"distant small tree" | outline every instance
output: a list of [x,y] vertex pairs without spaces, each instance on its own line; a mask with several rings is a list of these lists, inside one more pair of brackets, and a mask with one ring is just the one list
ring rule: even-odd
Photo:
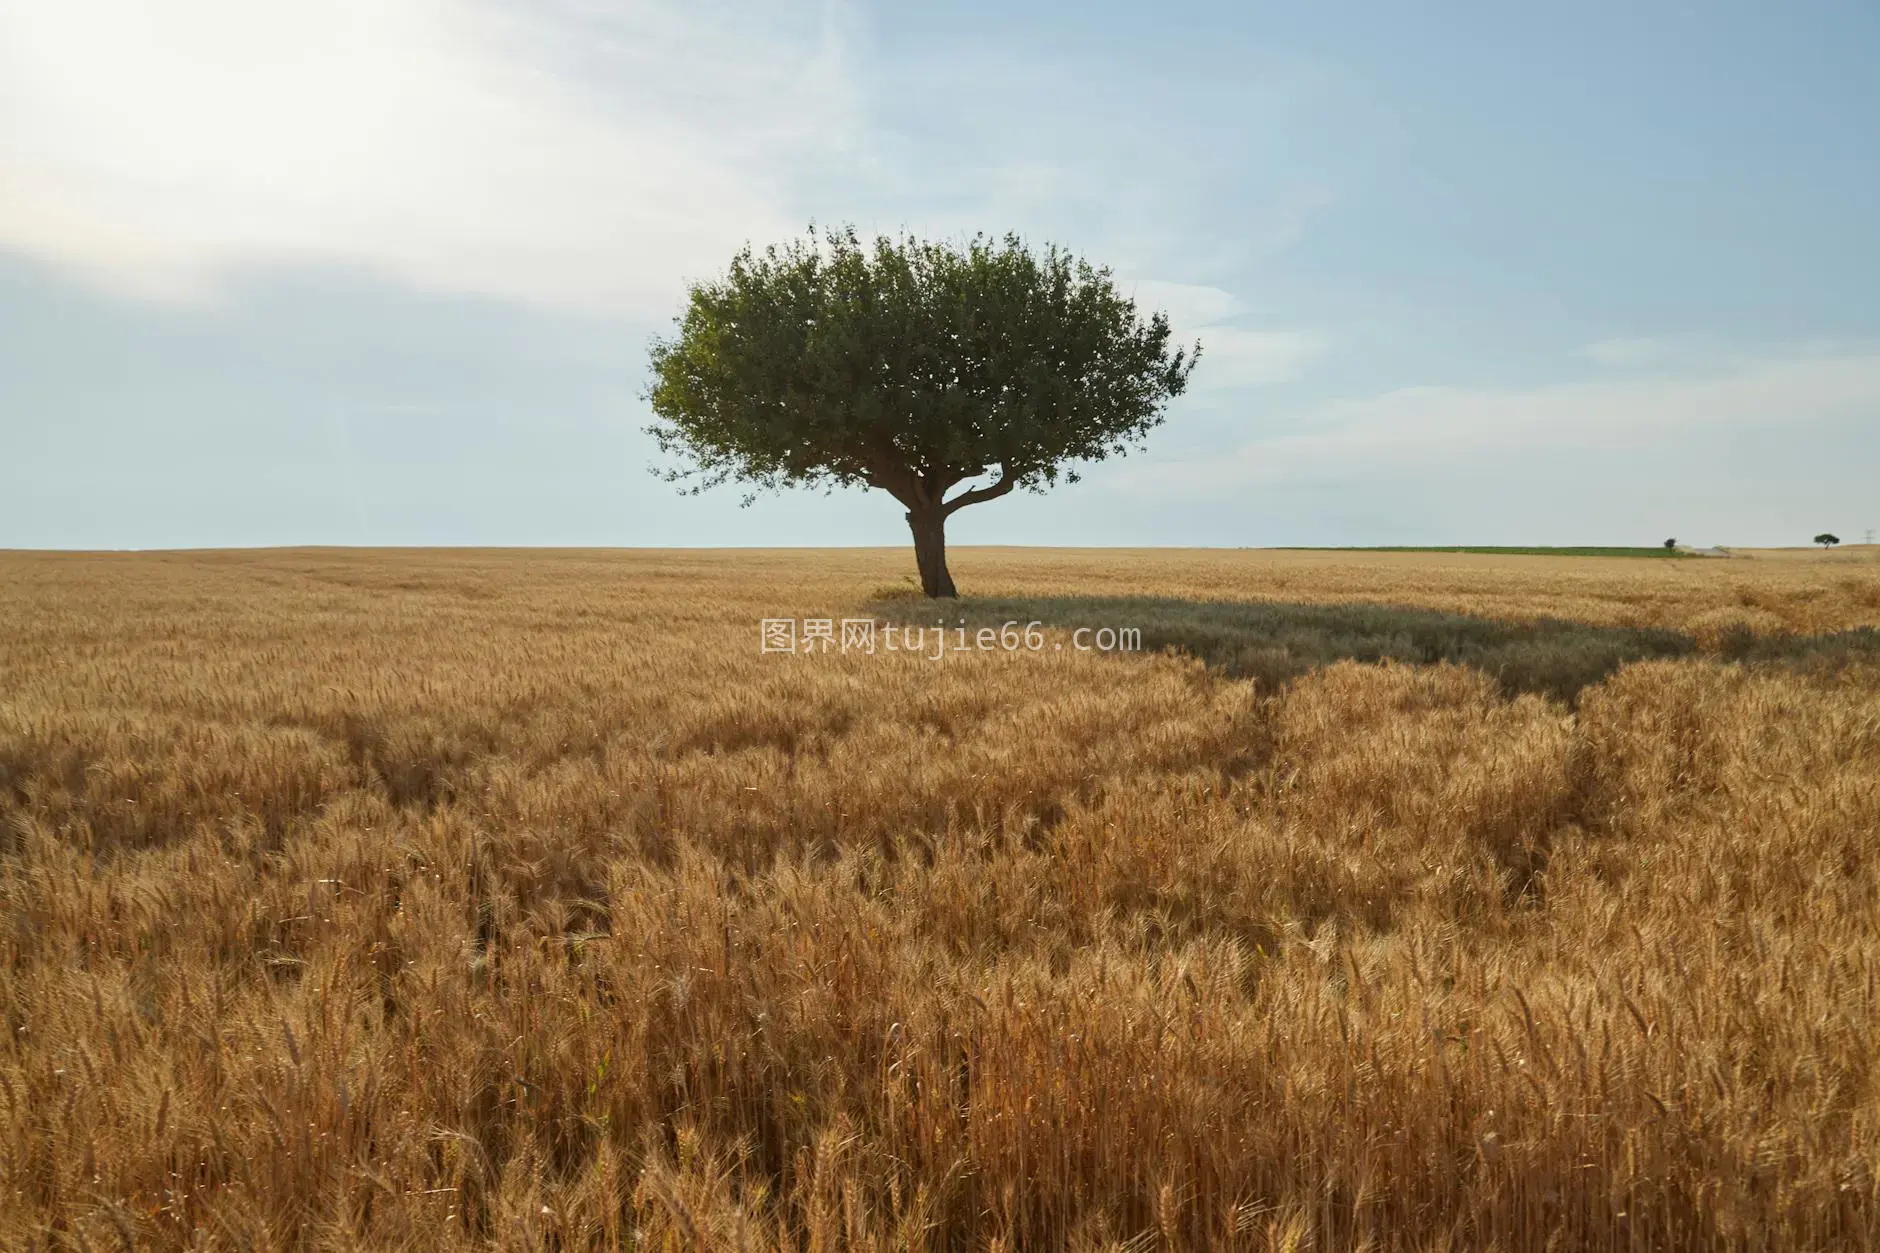
[[1826,532],[1816,535],[1813,542],[1827,549],[1841,542],[1838,537],[1831,533]]
[[1055,247],[1034,252],[1015,236],[975,237],[961,245],[882,237],[868,246],[850,228],[734,256],[727,276],[693,285],[675,337],[652,345],[649,403],[659,421],[650,429],[663,451],[686,462],[666,476],[698,489],[737,479],[757,491],[793,485],[875,487],[892,495],[907,511],[923,591],[931,598],[957,595],[946,564],[944,528],[952,513],[1023,488],[1035,491],[1078,478],[1076,466],[1139,448],[1171,398],[1183,392],[1199,351],[1174,348],[1166,315],[1139,316],[1136,304],[1101,270]]
[[1663,543],[1663,547],[1669,551],[1674,551],[1677,546],[1677,541],[1675,537],[1673,538],[1667,538]]

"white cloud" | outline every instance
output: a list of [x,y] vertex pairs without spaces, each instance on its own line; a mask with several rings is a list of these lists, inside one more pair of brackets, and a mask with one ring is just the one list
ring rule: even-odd
[[1135,299],[1139,308],[1145,312],[1165,312],[1175,327],[1197,327],[1215,324],[1240,312],[1243,304],[1238,297],[1218,287],[1151,280],[1119,281],[1119,287]]
[[[846,61],[856,37],[838,0],[791,14],[762,0],[143,0],[0,0],[0,247],[57,263],[112,291],[167,303],[213,300],[243,275],[278,267],[345,266],[425,290],[662,319],[676,307],[684,281],[719,271],[737,245],[795,234],[805,223],[797,205],[819,202],[842,218],[894,137],[865,128],[858,69]],[[1144,308],[1169,312],[1179,342],[1204,341],[1197,392],[1230,392],[1294,377],[1323,346],[1310,332],[1250,328],[1241,300],[1219,287],[1142,280],[1132,286]],[[902,169],[888,199],[898,214],[948,203],[941,190],[964,188],[967,202],[949,211],[963,228],[1047,222],[1065,199],[1067,171],[1001,152],[990,135],[989,166]],[[983,67],[969,63],[945,98],[957,106],[983,87]],[[1316,193],[1287,206],[1288,234],[1318,202]]]
[[[865,125],[863,76],[848,56],[859,40],[841,0],[793,10],[753,0],[170,0],[0,0],[0,248],[52,261],[114,292],[164,302],[212,301],[243,275],[278,267],[343,266],[426,290],[664,319],[688,280],[719,271],[738,244],[792,235],[804,226],[803,204],[867,218],[868,186],[897,139]],[[1051,222],[1100,170],[1063,168],[999,148],[1000,135],[986,134],[985,165],[890,163],[882,230],[937,214],[941,233]],[[1248,328],[1239,298],[1217,287],[1143,280],[1133,286],[1143,307],[1168,311],[1180,342],[1205,342],[1197,391],[1231,391],[1293,377],[1322,347],[1316,334]],[[987,87],[985,65],[968,57],[929,108],[967,108]],[[1288,238],[1322,198],[1311,189],[1281,206]],[[1133,251],[1126,233],[1104,247]]]
[[1323,338],[1315,332],[1295,330],[1257,330],[1223,324],[1244,315],[1244,303],[1231,293],[1217,287],[1152,280],[1123,281],[1118,286],[1133,295],[1141,311],[1168,313],[1176,344],[1186,345],[1200,340],[1204,357],[1194,376],[1194,388],[1201,393],[1230,392],[1295,378],[1324,348]]
[[1300,331],[1261,331],[1209,325],[1195,332],[1202,346],[1202,361],[1195,374],[1195,387],[1203,392],[1234,391],[1283,381],[1300,376],[1309,362],[1321,354],[1325,343],[1316,333]]
[[1674,351],[1677,346],[1663,339],[1647,337],[1605,339],[1585,346],[1580,351],[1580,355],[1601,365],[1618,366],[1642,364],[1663,359]]
[[212,297],[230,276],[255,266],[332,263],[362,267],[420,287],[567,307],[664,314],[685,278],[716,270],[740,242],[799,230],[781,189],[787,167],[843,141],[848,105],[840,39],[828,17],[795,23],[699,4],[565,0],[507,10],[479,0],[165,0],[18,0],[0,6],[0,246],[79,269],[111,289],[169,301]]
[[1549,448],[1608,446],[1618,455],[1638,439],[1670,435],[1695,440],[1728,437],[1729,429],[1743,425],[1845,419],[1880,411],[1880,351],[1860,351],[1752,359],[1704,376],[1564,384],[1521,390],[1420,387],[1395,390],[1361,400],[1335,403],[1291,416],[1290,433],[1260,440],[1209,460],[1139,464],[1132,473],[1133,487],[1150,493],[1203,492],[1305,480],[1350,481],[1418,472],[1477,453],[1500,450],[1545,454]]

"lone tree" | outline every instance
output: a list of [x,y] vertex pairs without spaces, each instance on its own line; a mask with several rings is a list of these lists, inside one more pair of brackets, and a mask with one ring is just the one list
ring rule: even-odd
[[1677,545],[1677,541],[1675,537],[1667,538],[1663,543],[1663,547],[1669,551],[1675,551]]
[[[953,513],[1022,488],[1037,491],[1079,478],[1075,464],[1123,454],[1161,423],[1166,402],[1183,391],[1201,348],[1172,351],[1166,315],[1140,318],[1134,301],[1118,291],[1109,273],[1052,246],[1037,254],[1012,234],[996,241],[980,234],[960,246],[884,236],[865,246],[852,228],[815,235],[754,253],[748,245],[734,257],[725,278],[693,285],[675,338],[654,341],[647,398],[658,420],[648,429],[664,452],[682,459],[665,477],[695,492],[736,479],[758,492],[792,485],[877,487],[905,507],[923,590],[929,598],[958,595],[945,561],[945,524]],[[954,487],[997,475],[949,496]]]
[[1815,536],[1813,542],[1822,546],[1824,550],[1840,543],[1840,539],[1832,533],[1825,532]]

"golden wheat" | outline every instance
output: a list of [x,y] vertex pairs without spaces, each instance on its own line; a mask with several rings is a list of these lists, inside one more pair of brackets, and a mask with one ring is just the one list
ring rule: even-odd
[[[760,617],[846,616],[908,564],[902,552],[308,552],[0,556],[0,1005],[0,1245],[9,1248],[1596,1248],[1870,1248],[1880,1243],[1880,893],[1880,686],[1867,671],[1815,676],[1696,660],[1632,665],[1566,709],[1463,669],[1337,664],[1273,693],[1173,657],[1110,658],[1071,651],[768,657],[757,650]],[[962,551],[954,566],[969,592],[1383,601],[1505,616],[1782,632],[1880,623],[1880,566],[1859,552],[1692,561],[1236,552]]]

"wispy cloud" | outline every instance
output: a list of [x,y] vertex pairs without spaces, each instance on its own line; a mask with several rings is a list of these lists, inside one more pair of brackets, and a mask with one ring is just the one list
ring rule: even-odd
[[1325,339],[1316,332],[1292,329],[1259,329],[1229,324],[1245,320],[1245,303],[1230,292],[1217,287],[1150,280],[1121,283],[1145,312],[1160,311],[1168,314],[1175,339],[1183,344],[1201,341],[1204,361],[1194,374],[1194,387],[1201,393],[1232,392],[1295,378],[1325,349]]
[[1598,364],[1610,366],[1620,366],[1642,364],[1661,360],[1673,353],[1678,346],[1662,338],[1642,337],[1604,339],[1587,345],[1581,349],[1579,355]]
[[322,0],[321,4],[216,0],[65,0],[0,6],[0,246],[81,270],[112,289],[167,301],[212,298],[230,276],[250,267],[334,263],[365,269],[424,288],[582,309],[665,313],[682,280],[717,268],[737,243],[798,227],[782,186],[789,163],[844,140],[848,102],[839,25],[816,14],[784,21],[757,5],[566,1],[507,8],[472,0]]
[[1175,327],[1185,330],[1214,325],[1242,313],[1243,302],[1233,294],[1218,287],[1153,280],[1122,280],[1119,285],[1134,298],[1141,309],[1165,312]]
[[1325,343],[1321,335],[1306,331],[1254,330],[1217,326],[1200,327],[1195,337],[1201,342],[1203,359],[1194,376],[1196,387],[1203,393],[1237,391],[1296,378],[1324,351]]
[[1206,492],[1293,481],[1355,481],[1414,474],[1479,453],[1514,451],[1544,455],[1550,449],[1609,446],[1618,451],[1648,437],[1726,438],[1731,427],[1845,419],[1880,411],[1880,350],[1779,356],[1742,361],[1703,375],[1555,385],[1523,389],[1412,387],[1296,413],[1284,422],[1287,433],[1253,441],[1226,455],[1200,460],[1140,464],[1129,474],[1131,489],[1152,494]]

